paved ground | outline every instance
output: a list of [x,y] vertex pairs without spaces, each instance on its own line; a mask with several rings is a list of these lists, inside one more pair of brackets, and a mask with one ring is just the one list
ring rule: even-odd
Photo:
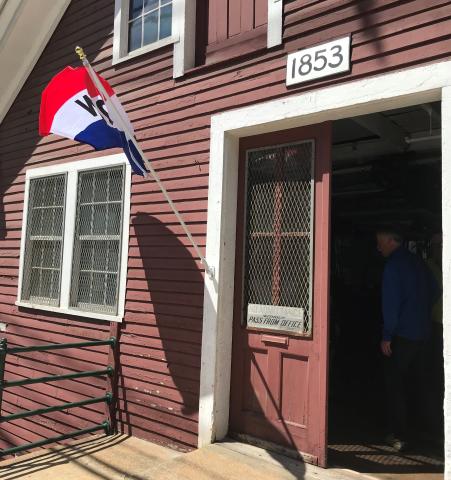
[[[181,453],[131,437],[118,435],[109,437],[99,437],[91,441],[83,440],[66,447],[58,447],[19,457],[15,460],[1,462],[0,467],[0,479],[5,480],[176,480],[352,480],[370,480],[378,478],[414,480],[415,476],[411,474],[397,477],[364,475],[342,469],[332,469],[324,470],[275,454],[271,454],[259,448],[231,441],[213,445],[187,454]],[[443,476],[427,476],[420,479],[434,480],[443,478]]]

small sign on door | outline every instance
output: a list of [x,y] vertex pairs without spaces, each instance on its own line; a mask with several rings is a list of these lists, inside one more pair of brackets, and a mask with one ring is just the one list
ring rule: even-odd
[[249,304],[247,312],[247,328],[281,331],[286,332],[292,332],[298,334],[304,333],[304,309],[296,307],[280,306],[256,304]]
[[343,38],[331,41],[327,43],[295,52],[288,55],[287,60],[286,85],[288,86],[320,78],[351,70],[350,69],[350,50],[351,38],[348,36]]

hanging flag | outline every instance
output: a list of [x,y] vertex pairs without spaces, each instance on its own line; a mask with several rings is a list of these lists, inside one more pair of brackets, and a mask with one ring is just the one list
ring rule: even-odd
[[97,75],[107,96],[102,96],[89,75],[85,67],[66,67],[53,78],[42,93],[39,121],[39,134],[45,136],[51,133],[91,145],[95,150],[101,150],[118,147],[123,149],[134,172],[143,176],[147,173],[142,156],[129,136],[134,135],[132,126],[124,109],[118,99],[114,91],[105,79]]

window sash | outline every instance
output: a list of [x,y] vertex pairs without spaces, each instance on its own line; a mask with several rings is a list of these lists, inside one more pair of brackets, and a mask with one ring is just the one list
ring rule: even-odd
[[78,184],[75,231],[74,238],[74,255],[72,263],[72,274],[70,307],[91,312],[98,312],[117,315],[120,268],[120,256],[122,240],[123,221],[124,167],[117,167],[83,172],[78,176]]
[[61,174],[30,180],[28,205],[26,216],[28,227],[25,240],[23,273],[24,279],[21,286],[21,297],[33,304],[48,305],[60,305],[63,238],[65,219],[66,175]]

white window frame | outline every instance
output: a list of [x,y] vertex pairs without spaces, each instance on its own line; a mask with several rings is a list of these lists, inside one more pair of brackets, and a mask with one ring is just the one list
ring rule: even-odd
[[268,13],[267,36],[267,48],[271,48],[282,44],[283,40],[283,0],[268,0]]
[[[129,238],[130,214],[131,168],[125,154],[117,154],[73,162],[26,170],[24,210],[21,238],[18,292],[16,304],[18,306],[102,320],[122,322],[125,311],[125,297],[127,273]],[[79,172],[125,165],[124,191],[123,196],[123,219],[121,245],[117,314],[113,315],[80,310],[70,306],[70,293],[72,274],[72,263],[75,228]],[[60,306],[54,306],[37,304],[21,299],[22,291],[26,237],[28,225],[28,209],[30,181],[36,178],[59,174],[66,174],[66,182],[64,229],[61,271]]]
[[128,30],[129,10],[130,0],[115,0],[114,28],[113,47],[113,65],[120,63],[158,49],[168,45],[174,44],[173,73],[173,77],[176,78],[184,75],[185,71],[190,68],[194,67],[195,55],[195,32],[196,0],[172,0],[172,35],[168,37],[144,46],[131,52],[128,52]]

